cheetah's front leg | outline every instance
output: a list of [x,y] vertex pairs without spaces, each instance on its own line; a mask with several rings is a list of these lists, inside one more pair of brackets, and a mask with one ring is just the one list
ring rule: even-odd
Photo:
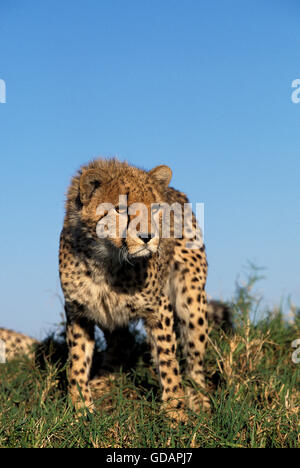
[[176,357],[176,336],[174,330],[173,323],[174,319],[173,314],[172,307],[168,299],[163,297],[160,301],[158,313],[154,318],[149,319],[145,324],[152,350],[153,361],[157,368],[162,389],[162,400],[170,418],[180,421],[186,421],[186,416],[184,409],[184,402],[185,396],[182,387],[178,361]]
[[94,326],[91,322],[84,318],[73,318],[67,311],[67,341],[69,349],[68,369],[67,372],[68,376],[69,392],[73,404],[77,410],[86,407],[93,410],[93,404],[90,389],[88,383],[94,347]]
[[186,391],[189,398],[189,405],[192,410],[198,412],[201,407],[209,411],[210,406],[209,399],[200,391],[205,388],[205,383],[203,365],[204,358],[207,341],[207,308],[206,295],[203,288],[192,289],[184,286],[177,298],[176,309],[180,324],[179,329],[187,366],[186,371],[186,375],[195,383],[197,388],[187,387]]

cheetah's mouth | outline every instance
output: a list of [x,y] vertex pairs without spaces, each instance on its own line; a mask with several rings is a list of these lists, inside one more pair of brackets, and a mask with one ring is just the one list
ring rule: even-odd
[[154,253],[152,250],[145,246],[143,247],[139,247],[136,251],[132,252],[130,252],[126,244],[124,243],[119,251],[119,260],[122,264],[122,262],[126,262],[130,263],[136,259],[144,258],[148,258],[149,257]]
[[146,247],[142,247],[137,251],[131,254],[130,255],[129,253],[130,257],[136,258],[134,257],[144,257],[149,256],[153,254],[152,250]]

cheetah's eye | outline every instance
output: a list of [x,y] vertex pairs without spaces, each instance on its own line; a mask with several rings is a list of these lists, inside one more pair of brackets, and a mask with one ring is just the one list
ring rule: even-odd
[[118,205],[120,206],[116,206],[115,209],[118,212],[116,213],[122,214],[126,214],[127,212],[127,206],[123,205]]
[[160,208],[160,204],[152,204],[151,209],[153,214],[157,213],[158,212]]

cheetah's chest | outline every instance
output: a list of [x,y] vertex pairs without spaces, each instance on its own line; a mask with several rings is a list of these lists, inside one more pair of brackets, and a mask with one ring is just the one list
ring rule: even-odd
[[119,271],[109,276],[99,273],[95,276],[86,278],[80,282],[80,287],[74,288],[70,291],[68,295],[71,300],[75,301],[84,306],[85,313],[90,319],[106,329],[112,330],[117,326],[125,326],[130,320],[144,317],[153,311],[155,303],[159,300],[161,285],[160,287],[158,279],[153,273],[133,272],[125,272]]

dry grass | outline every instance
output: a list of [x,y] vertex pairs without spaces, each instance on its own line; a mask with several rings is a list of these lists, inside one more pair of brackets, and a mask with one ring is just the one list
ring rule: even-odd
[[[300,314],[295,307],[288,323],[279,309],[265,314],[264,318],[258,321],[251,319],[259,306],[259,301],[252,293],[256,278],[252,276],[244,286],[238,286],[233,305],[235,329],[227,333],[215,329],[211,330],[206,362],[207,378],[212,407],[211,415],[189,413],[189,422],[183,426],[171,427],[160,407],[160,391],[156,375],[152,368],[145,364],[145,346],[139,342],[135,344],[134,354],[139,357],[130,371],[123,371],[92,382],[98,412],[76,421],[66,399],[65,376],[65,359],[57,359],[57,354],[53,351],[37,365],[25,358],[0,366],[0,404],[1,410],[0,447],[100,447],[104,448],[171,447],[300,447],[299,415],[300,401],[300,365],[292,362],[292,341],[299,337]],[[60,344],[60,354],[65,355]]]

